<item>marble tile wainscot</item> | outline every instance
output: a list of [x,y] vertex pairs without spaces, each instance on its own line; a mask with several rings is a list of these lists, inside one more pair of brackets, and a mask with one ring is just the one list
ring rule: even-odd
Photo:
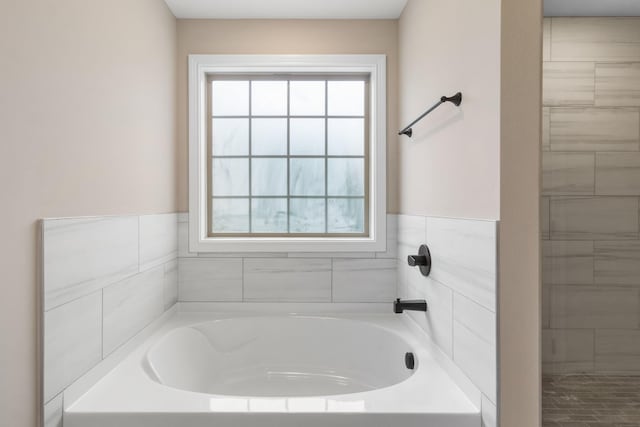
[[177,270],[177,213],[166,214],[46,219],[41,221],[42,296],[43,400],[43,417],[45,427],[60,427],[62,422],[63,391],[77,379],[126,342],[177,302],[178,289]]
[[[484,427],[496,427],[497,377],[497,328],[496,323],[497,257],[497,233],[498,223],[494,221],[398,215],[398,284],[397,295],[402,298],[426,299],[429,305],[427,313],[413,312],[407,313],[429,338],[442,354],[443,366],[450,366],[449,373],[468,394],[477,396],[475,403],[481,406]],[[419,246],[425,242],[429,247],[434,261],[430,277],[423,277],[417,269],[407,265],[407,255],[416,253]]]
[[188,250],[188,215],[182,212],[178,217],[178,263],[179,301],[186,303],[209,302],[278,302],[391,303],[396,295],[397,215],[387,214],[387,248],[385,252],[269,253],[193,253]]

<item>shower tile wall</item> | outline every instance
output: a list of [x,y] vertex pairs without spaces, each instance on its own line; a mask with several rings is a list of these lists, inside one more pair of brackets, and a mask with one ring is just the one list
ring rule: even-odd
[[543,189],[541,204],[543,251],[543,372],[548,373],[640,373],[640,202],[640,18],[547,18],[544,23],[543,139],[542,143]]

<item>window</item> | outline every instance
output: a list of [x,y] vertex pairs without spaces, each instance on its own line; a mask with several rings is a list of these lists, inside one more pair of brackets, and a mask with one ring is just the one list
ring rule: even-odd
[[190,61],[190,248],[194,251],[350,251],[383,250],[386,243],[385,150],[384,57],[367,55],[323,56],[257,56],[191,55]]
[[208,133],[210,192],[210,214],[207,218],[209,236],[251,236],[274,235],[299,236],[368,236],[367,218],[368,145],[366,140],[368,76],[360,74],[347,74],[324,76],[301,74],[274,77],[262,75],[249,76],[209,74],[207,79],[208,101],[211,117]]

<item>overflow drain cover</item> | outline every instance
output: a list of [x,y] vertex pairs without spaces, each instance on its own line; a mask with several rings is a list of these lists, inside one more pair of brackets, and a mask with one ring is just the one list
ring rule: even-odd
[[407,352],[405,355],[405,364],[407,368],[413,370],[415,366],[415,361],[414,354],[411,352]]

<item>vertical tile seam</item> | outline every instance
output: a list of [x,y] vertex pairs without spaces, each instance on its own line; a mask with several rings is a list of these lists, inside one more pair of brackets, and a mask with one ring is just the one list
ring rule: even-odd
[[245,302],[245,257],[241,258],[241,302]]
[[597,160],[598,156],[597,155],[598,153],[599,152],[595,151],[591,153],[593,156],[593,189],[592,193],[595,197],[597,193],[597,182],[596,178],[597,170]]
[[596,281],[596,257],[595,240],[591,240],[592,252],[592,280],[591,282],[592,286],[595,286],[597,282]]
[[176,258],[177,280],[177,301],[181,303],[181,270],[180,266],[181,262],[179,261],[183,258],[178,257]]
[[593,77],[593,104],[592,102],[593,107],[597,107],[597,102],[596,104],[597,96],[596,92],[597,84],[597,77],[598,63],[597,61],[593,61],[593,68],[594,72]]
[[[180,225],[180,213],[176,211],[175,218],[175,234],[176,242],[175,253],[176,269],[180,253],[180,231],[179,233]],[[187,245],[188,247],[188,243],[187,241]],[[187,233],[188,235],[188,230]]]
[[593,340],[592,344],[593,348],[593,358],[592,360],[593,364],[593,370],[595,373],[596,369],[596,360],[597,348],[596,344],[597,334],[597,330],[598,329],[595,328],[591,329],[593,336]]
[[100,323],[101,321],[101,335],[100,340],[101,346],[101,350],[100,357],[101,355],[101,360],[104,360],[104,323],[105,312],[104,307],[104,289],[106,288],[102,288],[100,291],[101,306],[100,311],[101,309]]
[[455,321],[455,298],[454,296],[456,292],[452,290],[451,295],[451,315],[450,313],[451,319],[451,358],[453,362],[457,365],[455,357]]
[[640,107],[636,107],[637,112],[638,116],[638,133],[637,146],[637,150],[640,150]]
[[597,177],[598,171],[598,152],[597,150],[593,152],[593,194],[594,196],[598,194],[598,181]]
[[35,421],[44,427],[44,411],[46,403],[44,400],[44,362],[45,316],[45,302],[44,243],[44,229],[45,227],[44,220],[39,220],[37,228],[37,268],[36,272],[37,278],[37,282],[36,286],[37,292],[36,341],[36,388],[37,386],[36,400],[38,408]]
[[552,241],[551,222],[551,196],[546,196],[547,202],[547,206],[545,210],[545,214],[547,225],[547,237],[546,241]]
[[330,302],[334,303],[334,259],[333,256],[330,260]]
[[[636,290],[637,306],[638,307],[640,307],[640,292],[638,292],[638,288],[636,286],[635,292]],[[637,320],[636,327],[636,331],[639,327],[640,329],[640,316],[638,316],[638,309],[637,311],[636,309],[636,315],[639,317],[635,320]]]
[[640,238],[640,197],[635,197],[637,206],[636,210],[637,220],[637,226],[638,226],[636,234],[636,239],[634,240],[639,240]]
[[550,19],[549,17],[549,61],[552,62],[553,60],[553,47],[552,49],[553,43],[553,30],[554,22],[555,18],[551,17]]
[[167,295],[165,293],[165,283],[167,279],[167,263],[169,262],[164,262],[166,263],[161,264],[162,268],[162,280],[161,284],[162,304],[162,310],[164,313],[165,307],[165,303]]
[[638,118],[638,150],[640,150],[640,107],[637,108]]
[[141,273],[141,217],[139,214],[137,217],[137,252],[138,258],[137,263],[138,267],[137,269],[137,273]]

